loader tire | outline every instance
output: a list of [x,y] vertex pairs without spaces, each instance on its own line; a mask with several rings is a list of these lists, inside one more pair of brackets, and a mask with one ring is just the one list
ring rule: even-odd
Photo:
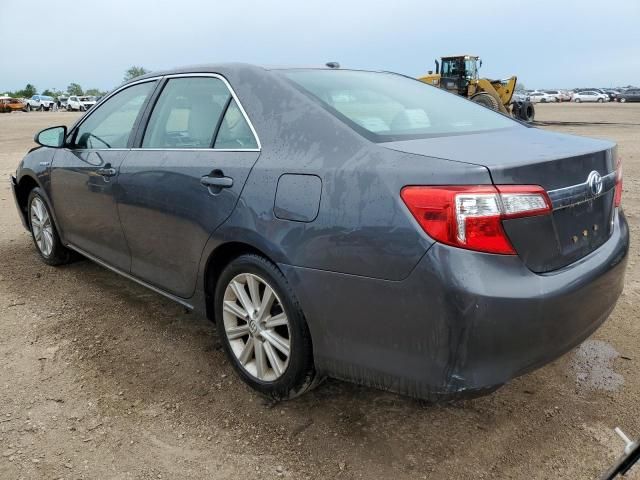
[[472,96],[470,100],[492,110],[499,111],[499,106],[498,102],[495,98],[490,95],[486,93],[480,93]]
[[535,109],[533,103],[526,101],[517,101],[512,104],[512,115],[516,118],[522,120],[526,122],[533,122],[535,115]]

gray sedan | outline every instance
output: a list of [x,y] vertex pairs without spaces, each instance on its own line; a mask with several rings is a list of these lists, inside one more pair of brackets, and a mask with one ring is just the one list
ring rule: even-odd
[[584,340],[606,320],[622,291],[629,242],[628,227],[621,209],[622,174],[614,143],[542,131],[415,80],[397,74],[329,68],[271,69],[241,64],[224,64],[154,73],[126,83],[104,98],[71,128],[52,127],[35,135],[40,146],[27,154],[12,180],[18,210],[44,263],[62,265],[81,255],[214,320],[228,357],[242,379],[254,389],[278,400],[305,393],[326,375],[431,400],[488,393],[509,380],[553,360]]

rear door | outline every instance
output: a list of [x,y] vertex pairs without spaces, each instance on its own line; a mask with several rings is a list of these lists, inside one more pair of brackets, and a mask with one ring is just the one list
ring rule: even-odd
[[194,290],[202,252],[211,233],[231,214],[250,171],[259,155],[259,142],[247,117],[227,82],[221,76],[209,74],[167,76],[153,107],[147,115],[146,127],[140,129],[138,136],[138,148],[134,148],[121,166],[119,181],[120,198],[118,207],[123,228],[132,256],[131,273],[141,279],[180,297],[189,298]]
[[130,257],[117,212],[116,199],[119,169],[128,152],[129,142],[133,140],[134,128],[157,81],[148,81],[127,87],[114,94],[92,113],[85,118],[71,133],[66,148],[57,151],[51,170],[51,196],[57,219],[66,241],[119,269],[129,272]]

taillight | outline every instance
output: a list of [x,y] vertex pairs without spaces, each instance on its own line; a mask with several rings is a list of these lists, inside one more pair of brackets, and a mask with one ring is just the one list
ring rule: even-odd
[[617,162],[616,171],[616,181],[615,185],[614,206],[616,207],[620,207],[621,203],[623,183],[623,179],[622,164],[620,157]]
[[412,186],[404,187],[401,192],[401,197],[410,211],[427,234],[437,241],[454,246],[483,252],[514,255],[516,253],[502,226],[502,219],[549,214],[551,210],[551,203],[544,189],[539,186]]

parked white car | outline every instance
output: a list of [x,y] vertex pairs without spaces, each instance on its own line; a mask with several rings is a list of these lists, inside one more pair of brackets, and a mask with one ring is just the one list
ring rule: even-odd
[[536,91],[529,93],[531,103],[552,103],[557,102],[557,98],[554,96],[542,91]]
[[82,97],[74,95],[70,95],[68,99],[67,104],[67,111],[85,111],[88,109],[85,103],[82,99],[88,98],[86,97]]
[[544,92],[550,95],[555,97],[558,102],[570,101],[571,100],[571,96],[565,91],[561,90],[545,90]]
[[42,111],[43,110],[50,110],[55,102],[55,101],[52,97],[40,95],[34,95],[29,99],[27,101],[27,105],[26,107],[27,111],[38,110]]
[[574,93],[573,97],[573,101],[577,103],[584,102],[596,102],[601,103],[609,101],[609,95],[595,91],[582,91]]
[[81,101],[85,108],[85,110],[89,110],[91,108],[96,104],[96,97],[94,96],[82,96],[84,97],[79,97],[80,103]]

